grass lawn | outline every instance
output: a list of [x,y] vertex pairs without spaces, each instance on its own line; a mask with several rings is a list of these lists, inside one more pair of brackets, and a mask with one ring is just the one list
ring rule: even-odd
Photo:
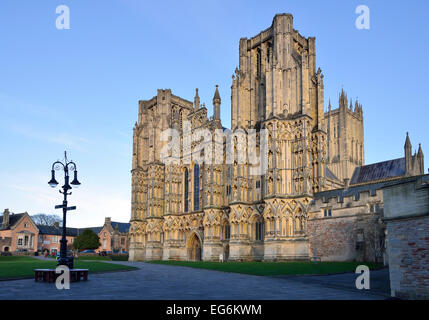
[[330,274],[348,272],[355,272],[357,265],[366,265],[371,269],[377,269],[382,268],[382,264],[358,262],[227,262],[223,263],[219,262],[200,262],[178,261],[146,261],[149,263],[169,265],[190,267],[228,272],[265,276],[295,275],[316,274]]
[[[34,269],[41,268],[55,268],[57,263],[55,260],[50,259],[45,261],[25,256],[0,256],[0,279],[17,278],[30,278],[34,277]],[[74,267],[77,268],[89,269],[90,274],[91,273],[110,271],[133,270],[138,268],[126,266],[96,261],[75,261]]]

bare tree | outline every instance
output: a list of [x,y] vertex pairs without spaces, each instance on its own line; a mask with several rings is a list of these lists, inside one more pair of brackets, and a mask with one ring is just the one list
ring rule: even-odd
[[48,226],[52,226],[57,222],[58,222],[60,226],[62,224],[62,220],[60,216],[53,214],[48,214],[40,213],[31,216],[35,224],[40,225]]

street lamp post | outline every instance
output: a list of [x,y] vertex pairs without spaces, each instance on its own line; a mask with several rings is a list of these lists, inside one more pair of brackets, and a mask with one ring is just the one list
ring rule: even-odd
[[[68,202],[67,200],[67,196],[72,194],[72,192],[67,192],[72,189],[72,186],[76,188],[79,187],[80,183],[77,178],[77,169],[76,164],[72,161],[68,161],[66,152],[64,152],[65,160],[64,158],[64,163],[60,161],[53,162],[51,173],[51,180],[47,183],[54,189],[58,184],[55,178],[55,171],[64,170],[64,184],[62,187],[63,191],[59,190],[60,193],[63,194],[63,204],[55,206],[55,209],[63,209],[62,237],[60,241],[60,257],[58,261],[58,265],[65,265],[72,269],[73,267],[73,257],[68,258],[67,255],[66,223],[66,217],[67,211],[74,210],[77,208],[75,206],[71,207],[67,207]],[[69,184],[69,172],[74,171],[74,177],[73,181]]]

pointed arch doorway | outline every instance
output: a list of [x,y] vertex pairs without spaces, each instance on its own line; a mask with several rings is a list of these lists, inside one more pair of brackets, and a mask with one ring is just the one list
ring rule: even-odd
[[195,232],[193,232],[188,239],[187,243],[188,259],[190,261],[201,261],[202,253],[202,244],[200,239]]

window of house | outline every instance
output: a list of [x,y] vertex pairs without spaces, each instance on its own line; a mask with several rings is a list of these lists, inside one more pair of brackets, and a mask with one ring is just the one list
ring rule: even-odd
[[21,246],[23,242],[23,240],[24,239],[20,238],[18,240],[18,245]]
[[27,223],[24,223],[24,228],[27,228]]
[[123,237],[121,240],[121,245],[124,245],[125,244],[125,240]]
[[260,180],[257,180],[256,183],[256,188],[259,189],[260,187]]

